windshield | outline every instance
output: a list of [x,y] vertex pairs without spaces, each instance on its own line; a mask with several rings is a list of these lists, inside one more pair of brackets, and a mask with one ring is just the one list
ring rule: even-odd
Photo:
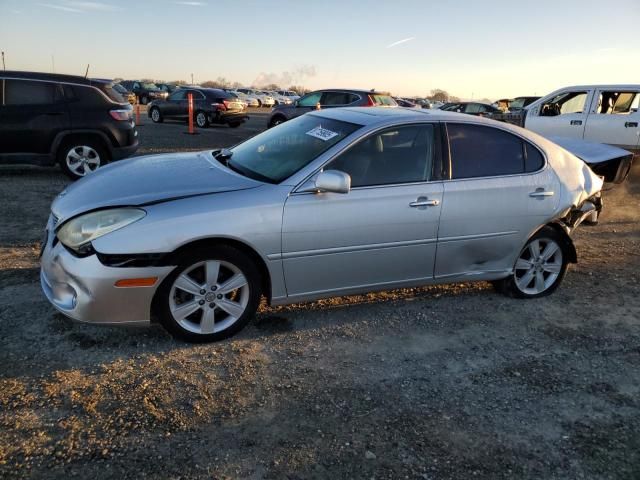
[[147,90],[159,90],[158,86],[156,84],[152,83],[143,83],[143,88]]
[[264,132],[242,143],[231,149],[233,155],[229,160],[229,165],[250,177],[260,179],[272,183],[278,183],[289,177],[307,165],[325,151],[361,127],[362,126],[326,118],[315,115],[303,115]]

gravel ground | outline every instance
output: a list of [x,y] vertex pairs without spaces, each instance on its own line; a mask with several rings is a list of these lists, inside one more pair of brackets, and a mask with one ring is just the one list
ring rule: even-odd
[[[495,293],[487,283],[459,284],[340,298],[281,308],[262,308],[256,320],[234,339],[211,345],[188,345],[172,340],[161,328],[123,329],[76,324],[56,313],[39,292],[37,252],[50,201],[68,183],[56,169],[0,167],[0,478],[157,478],[232,479],[381,478],[454,479],[483,478],[640,479],[640,227],[640,163],[627,183],[606,193],[606,211],[597,227],[582,227],[575,236],[580,263],[572,268],[562,287],[551,297],[530,301],[513,300]],[[239,129],[213,128],[191,138],[181,123],[141,126],[142,152],[226,146],[261,129],[267,119],[262,113]]]

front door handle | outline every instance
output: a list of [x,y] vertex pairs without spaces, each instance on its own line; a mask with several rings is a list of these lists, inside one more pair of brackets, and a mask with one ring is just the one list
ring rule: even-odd
[[552,191],[546,191],[542,189],[538,189],[535,191],[530,193],[529,196],[535,198],[549,197],[554,196],[554,192]]
[[420,197],[415,201],[410,203],[409,206],[414,208],[421,207],[434,206],[438,206],[440,202],[436,199],[430,200],[425,197]]
[[637,128],[638,126],[638,122],[625,122],[625,128]]
[[570,125],[574,126],[578,126],[582,125],[582,120],[571,120],[570,123]]

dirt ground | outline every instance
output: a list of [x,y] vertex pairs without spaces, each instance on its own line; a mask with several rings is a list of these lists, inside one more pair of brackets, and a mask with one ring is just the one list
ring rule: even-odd
[[580,263],[572,267],[562,287],[553,296],[530,302],[505,298],[485,283],[411,289],[262,310],[257,319],[234,339],[211,345],[189,345],[172,340],[161,328],[127,329],[79,325],[54,312],[39,290],[37,253],[50,202],[67,182],[58,171],[20,167],[0,167],[0,478],[306,479],[311,478],[439,479],[502,478],[640,479],[640,164],[636,164],[630,181],[606,193],[606,210],[598,227],[582,227],[575,236]]

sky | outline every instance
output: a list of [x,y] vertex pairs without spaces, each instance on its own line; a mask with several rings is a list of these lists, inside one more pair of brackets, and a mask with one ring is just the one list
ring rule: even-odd
[[458,1],[402,0],[387,2],[344,0],[95,0],[0,0],[0,50],[5,51],[6,69],[82,74],[90,63],[90,76],[105,78],[180,80],[201,82],[222,77],[248,85],[276,82],[286,87],[294,83],[311,89],[345,87],[384,90],[403,96],[424,96],[437,87],[464,99],[493,99],[526,95],[543,95],[563,86],[594,83],[640,83],[640,54],[637,32],[640,27],[640,0],[579,1],[569,0],[510,0]]

